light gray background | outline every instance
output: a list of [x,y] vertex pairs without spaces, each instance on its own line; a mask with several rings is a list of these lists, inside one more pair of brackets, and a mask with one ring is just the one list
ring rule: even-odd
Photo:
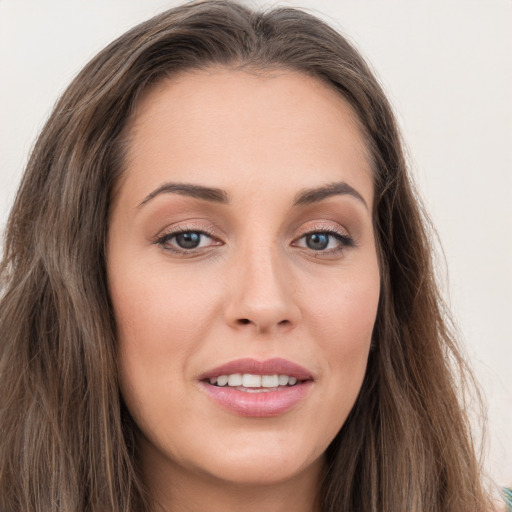
[[[446,296],[454,311],[470,358],[487,397],[490,427],[488,465],[490,473],[501,484],[512,484],[512,101],[512,0],[434,0],[413,2],[409,0],[304,0],[299,2],[285,1],[280,4],[302,6],[321,16],[349,36],[373,65],[396,109],[408,146],[414,175],[440,235],[448,269],[440,267]],[[100,49],[131,26],[178,2],[164,0],[0,0],[0,231],[4,225],[30,148],[58,96],[81,67]],[[275,4],[256,0],[246,3],[268,6]]]

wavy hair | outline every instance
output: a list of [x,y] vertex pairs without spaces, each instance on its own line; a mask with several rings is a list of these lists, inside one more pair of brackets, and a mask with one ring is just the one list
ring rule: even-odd
[[322,490],[322,512],[452,512],[489,510],[489,501],[481,481],[481,471],[460,391],[469,374],[453,334],[435,279],[429,226],[408,175],[399,132],[389,103],[367,64],[348,41],[325,23],[301,10],[283,7],[259,13],[229,0],[207,0],[187,4],[164,12],[124,34],[93,58],[72,82],[54,108],[33,149],[7,224],[1,270],[0,337],[0,506],[1,512],[86,511],[140,512],[149,510],[147,491],[142,483],[137,456],[137,430],[120,397],[116,363],[116,328],[107,286],[105,252],[111,195],[123,172],[129,122],[141,94],[158,81],[180,72],[214,66],[250,70],[288,69],[312,76],[334,87],[351,105],[361,123],[374,170],[375,202],[373,216],[381,269],[381,295],[366,376],[354,408],[327,451],[327,468]]

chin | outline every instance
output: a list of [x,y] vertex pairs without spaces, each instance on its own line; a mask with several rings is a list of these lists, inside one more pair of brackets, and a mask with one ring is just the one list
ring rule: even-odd
[[187,473],[218,485],[249,486],[273,486],[321,472],[323,467],[325,446],[314,446],[305,442],[304,436],[288,433],[285,440],[282,434],[278,435],[270,429],[264,432],[244,432],[237,439],[236,435],[224,435],[220,438],[213,438],[206,434],[199,443],[184,442],[180,447],[157,447],[145,438],[142,441],[143,464],[150,473],[157,472],[161,469],[170,477],[170,481]]
[[212,478],[237,486],[269,486],[278,485],[299,478],[302,474],[307,475],[318,472],[324,466],[324,457],[322,453],[316,460],[301,460],[291,455],[281,454],[277,456],[266,453],[260,456],[256,455],[250,460],[238,458],[229,458],[219,457],[215,462],[215,466],[210,468],[202,466],[202,470],[207,472]]

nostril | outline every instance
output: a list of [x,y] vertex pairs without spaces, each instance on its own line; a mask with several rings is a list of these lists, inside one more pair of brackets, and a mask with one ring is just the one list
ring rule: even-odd
[[[236,320],[238,321],[236,322],[241,325],[247,325],[253,323],[250,319],[244,318]],[[290,324],[289,320],[285,320],[287,319],[280,321],[279,320],[278,325],[282,325],[285,326],[289,324]]]

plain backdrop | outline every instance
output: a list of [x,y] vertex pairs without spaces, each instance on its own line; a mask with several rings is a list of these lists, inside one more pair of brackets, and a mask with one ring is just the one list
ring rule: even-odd
[[[279,4],[300,6],[322,17],[349,37],[369,60],[394,105],[407,144],[413,174],[439,234],[445,252],[439,267],[446,297],[454,312],[470,359],[487,397],[490,432],[487,465],[492,476],[501,484],[512,485],[512,0],[385,0],[304,0],[299,2],[283,1]],[[0,231],[4,225],[31,147],[56,99],[77,72],[92,56],[113,39],[135,24],[177,3],[165,0],[0,0]],[[276,3],[255,0],[242,3],[270,7]]]

